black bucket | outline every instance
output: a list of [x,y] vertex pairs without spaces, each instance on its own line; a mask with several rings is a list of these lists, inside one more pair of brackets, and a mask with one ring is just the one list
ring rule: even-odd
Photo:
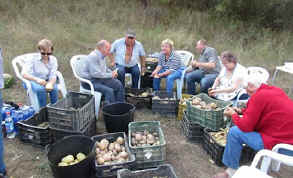
[[103,117],[104,119],[107,132],[111,133],[118,132],[126,132],[124,133],[128,134],[128,124],[133,121],[134,121],[134,115],[135,107],[134,105],[129,103],[119,102],[120,103],[115,103],[107,105],[106,106],[102,108]]
[[[94,154],[92,151],[93,145],[94,147],[94,142],[90,137],[79,135],[73,135],[75,136],[70,136],[66,137],[61,140],[58,141],[52,145],[48,146],[47,150],[47,154],[49,162],[49,164],[52,170],[53,174],[55,178],[87,178],[91,177],[94,173]],[[62,167],[58,166],[58,164],[64,156],[71,155],[77,156],[75,155],[80,152],[83,153],[87,156],[86,159],[85,159],[78,163],[70,166],[64,166]]]

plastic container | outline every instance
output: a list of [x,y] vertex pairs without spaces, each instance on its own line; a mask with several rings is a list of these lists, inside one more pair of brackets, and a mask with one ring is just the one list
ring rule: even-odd
[[[141,89],[133,88],[125,88],[125,92],[126,100],[127,102],[132,104],[135,105],[136,109],[144,108],[146,107],[150,109],[151,109],[152,102],[151,97],[152,99],[152,88]],[[145,93],[146,95],[144,96],[141,94]]]
[[195,96],[208,103],[212,102],[217,104],[218,108],[214,110],[210,110],[200,109],[192,105],[192,100],[187,101],[187,114],[190,119],[191,120],[199,124],[203,127],[205,127],[209,128],[213,130],[218,130],[225,127],[226,121],[225,121],[223,113],[225,108],[232,105],[233,104],[229,101],[222,101],[214,99],[210,97],[206,94],[205,93],[201,93],[201,94]]
[[[206,152],[210,155],[212,160],[214,161],[216,165],[220,166],[224,166],[224,164],[222,162],[222,155],[223,157],[225,147],[218,144],[214,139],[209,133],[210,132],[214,131],[208,128],[206,128],[204,129],[203,140],[203,147]],[[242,152],[240,160],[240,164],[243,164],[252,161],[256,152],[247,146],[244,146]]]
[[163,164],[156,168],[151,169],[139,170],[135,171],[131,171],[127,169],[122,169],[118,171],[117,178],[155,178],[177,178],[177,177],[173,168],[170,164]]
[[48,111],[48,115],[50,128],[67,130],[68,131],[83,131],[88,125],[91,120],[95,119],[95,110],[94,99],[93,95],[76,92],[69,92],[66,97],[62,99],[57,101],[57,103],[47,105]]
[[37,113],[33,116],[28,119],[20,121],[17,124],[19,131],[19,137],[21,141],[39,146],[45,146],[52,143],[52,140],[49,128],[47,112],[47,108],[46,107],[39,109],[39,113]]
[[118,132],[123,132],[127,133],[128,131],[128,124],[134,120],[134,115],[135,107],[133,104],[120,102],[119,103],[115,103],[107,105],[102,108],[103,117],[104,119],[107,132],[111,133]]
[[[72,136],[66,137],[51,145],[47,148],[47,155],[51,169],[55,178],[87,178],[91,177],[94,172],[93,163],[94,159],[94,155],[92,151],[92,148],[94,144],[94,142],[90,137],[78,135],[74,135],[76,136]],[[78,163],[70,166],[65,166],[61,167],[57,165],[61,160],[64,157],[68,155],[72,155],[76,156],[80,152],[86,155],[86,159],[85,159]]]
[[15,132],[13,119],[10,114],[10,112],[6,112],[5,125],[7,136],[7,138],[11,139],[15,138],[16,133]]
[[152,110],[154,113],[158,113],[162,115],[169,116],[173,116],[175,117],[177,113],[178,103],[177,97],[175,92],[174,91],[170,97],[170,93],[169,93],[165,91],[156,91],[152,99]]
[[[166,159],[166,143],[164,135],[162,130],[160,126],[160,122],[158,121],[141,121],[139,122],[131,122],[129,125],[128,139],[131,152],[135,154],[136,160],[136,168],[141,169],[155,167],[160,164],[164,163]],[[131,133],[134,132],[142,132],[146,130],[150,132],[157,132],[159,135],[160,145],[150,146],[141,146],[139,147],[131,145]]]
[[203,132],[204,128],[198,124],[196,123],[191,122],[187,117],[185,110],[183,113],[183,119],[181,121],[181,127],[183,135],[187,138],[188,141],[195,143],[201,143],[202,141],[203,136]]
[[180,100],[178,107],[178,112],[177,119],[180,120],[182,119],[183,115],[183,111],[186,110],[187,107],[186,100],[192,97],[194,95],[186,94],[182,94],[182,98]]
[[[101,135],[94,136],[91,138],[94,142],[99,141],[100,141],[105,138],[111,143],[113,143],[118,137],[122,137],[125,141],[125,147],[126,151],[129,155],[129,160],[125,162],[106,165],[97,165],[99,164],[95,161],[96,178],[97,177],[101,178],[108,177],[116,177],[117,175],[117,170],[122,169],[129,169],[133,167],[135,162],[135,156],[132,154],[131,154],[127,140],[127,138],[124,132],[116,132],[118,133],[113,133]],[[96,146],[94,144],[93,151],[94,152],[95,152],[95,148]]]
[[83,131],[70,131],[62,129],[50,128],[50,132],[52,140],[53,144],[54,143],[59,140],[63,139],[65,137],[75,135],[82,135],[91,137],[92,136],[96,134],[96,121],[94,118]]

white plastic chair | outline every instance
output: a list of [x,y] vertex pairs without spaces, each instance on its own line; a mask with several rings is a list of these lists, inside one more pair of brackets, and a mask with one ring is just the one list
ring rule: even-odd
[[[269,73],[265,68],[252,66],[253,67],[248,67],[247,70],[247,74],[250,75],[255,75],[259,77],[262,81],[263,83],[267,83],[269,79]],[[236,107],[237,105],[240,100],[241,95],[245,94],[247,93],[245,89],[242,89],[237,96],[235,104]],[[246,102],[249,100],[241,100],[241,102]]]
[[[276,160],[274,160],[269,157],[264,157],[261,166],[261,170],[264,172],[268,172],[270,165],[272,165],[272,171],[278,172],[280,168],[281,162]],[[272,150],[273,152],[280,153],[278,152],[282,149],[287,150],[292,152],[292,156],[293,154],[293,145],[285,144],[278,144],[274,146]],[[288,166],[293,166],[293,161],[291,165]],[[290,157],[293,159],[293,156]],[[289,165],[286,163],[285,163],[285,164]]]
[[[281,164],[282,163],[287,165],[288,166],[293,166],[293,157],[277,153],[277,152],[269,150],[267,150],[263,149],[265,150],[260,150],[255,156],[250,166],[241,166],[232,177],[233,178],[255,177],[262,178],[271,178],[271,176],[267,175],[268,167],[271,165],[266,161],[270,160],[269,161],[273,160],[276,161]],[[263,158],[261,164],[261,169],[257,169],[257,165],[258,165],[261,159],[262,158]],[[292,147],[287,145],[286,148],[292,149]],[[264,166],[266,166],[266,169],[264,169]],[[283,149],[283,146],[279,146],[282,147]]]
[[[174,51],[183,57],[181,59],[184,65],[185,66],[187,67],[190,63],[190,62],[194,60],[194,56],[191,52],[182,50],[181,50]],[[182,72],[181,78],[176,80],[177,88],[177,97],[180,101],[182,94],[182,89],[184,85],[184,76],[186,72],[187,68]]]
[[[100,92],[95,91],[93,85],[91,81],[80,77],[79,73],[81,68],[85,66],[81,65],[80,60],[85,60],[83,59],[87,58],[87,55],[76,55],[72,57],[70,61],[71,67],[74,75],[80,82],[80,92],[84,93],[88,93],[93,95],[95,99],[95,111],[96,119],[98,119],[99,113],[100,104],[102,95]],[[90,90],[84,88],[81,84],[81,82],[87,83],[90,87]]]
[[[40,108],[36,93],[35,94],[32,90],[31,84],[29,80],[24,79],[20,71],[25,64],[27,62],[31,60],[40,59],[41,57],[40,53],[28,53],[15,57],[12,61],[12,63],[14,71],[17,77],[18,78],[23,82],[24,82],[27,88],[27,101],[32,105],[36,112],[38,112]],[[58,81],[57,86],[58,90],[60,90],[63,97],[64,98],[65,98],[67,94],[67,90],[65,84],[64,79],[62,75],[58,70],[56,74],[57,75]],[[50,56],[50,58],[55,58],[54,56]]]
[[[284,72],[288,74],[293,74],[293,63],[291,62],[285,62],[283,66],[276,66],[275,71],[272,78],[272,84],[274,84],[276,77],[279,71]],[[288,93],[289,96],[292,92],[293,88],[291,85],[291,88]]]

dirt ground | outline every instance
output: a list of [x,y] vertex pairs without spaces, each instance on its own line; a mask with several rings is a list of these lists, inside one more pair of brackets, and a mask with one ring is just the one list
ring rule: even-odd
[[[171,164],[174,168],[178,178],[211,178],[216,173],[224,170],[224,169],[213,164],[210,160],[210,158],[203,149],[200,144],[196,144],[188,142],[180,131],[180,122],[175,118],[166,118],[157,114],[153,114],[150,109],[141,109],[135,111],[135,121],[150,120],[157,120],[161,122],[161,126],[163,130],[167,144],[167,158],[166,163]],[[16,138],[11,140],[4,138],[5,152],[5,160],[9,176],[12,178],[49,178],[53,177],[47,159],[45,150],[42,148],[35,147],[29,144],[24,144]],[[8,100],[18,102],[24,102],[25,100],[24,94],[19,83],[12,88],[13,89],[4,90],[4,100]],[[274,175],[274,177],[285,178],[293,177],[293,172],[287,166],[282,166],[280,173]],[[97,124],[97,135],[105,132],[104,122],[100,118]],[[77,86],[70,86],[73,88],[77,88]]]

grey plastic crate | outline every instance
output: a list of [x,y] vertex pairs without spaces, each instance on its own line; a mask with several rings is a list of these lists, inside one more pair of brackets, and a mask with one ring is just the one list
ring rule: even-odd
[[54,104],[50,104],[47,106],[48,110],[48,116],[50,128],[67,130],[68,131],[84,131],[84,130],[88,125],[91,120],[95,119],[95,110],[94,99],[93,95],[76,92],[69,92],[65,99],[64,98],[58,101]]

